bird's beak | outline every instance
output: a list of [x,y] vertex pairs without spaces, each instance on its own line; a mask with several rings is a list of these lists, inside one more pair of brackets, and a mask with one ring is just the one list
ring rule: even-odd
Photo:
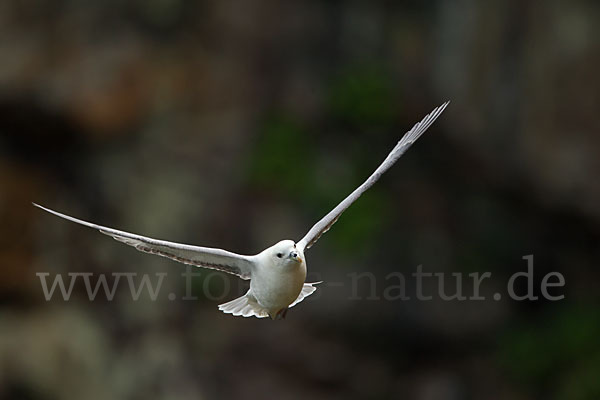
[[300,263],[302,263],[303,260],[302,259],[298,254],[299,253],[293,252],[291,255],[294,260]]

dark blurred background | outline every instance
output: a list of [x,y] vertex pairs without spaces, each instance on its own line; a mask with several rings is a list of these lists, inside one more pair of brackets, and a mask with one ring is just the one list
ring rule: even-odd
[[[165,0],[132,1],[10,0],[0,2],[0,237],[0,398],[13,399],[309,399],[600,399],[600,275],[598,271],[600,228],[600,128],[597,116],[600,90],[599,5],[593,1],[357,1],[253,2]],[[232,318],[215,307],[244,293],[245,285],[204,272],[192,285],[198,301],[168,300],[165,293],[185,293],[182,264],[140,253],[88,229],[51,216],[29,205],[31,201],[98,223],[154,237],[253,254],[283,238],[297,239],[372,172],[406,130],[446,99],[453,102],[425,136],[307,253],[310,280],[344,283],[338,287],[322,285],[315,295],[290,311],[285,321]],[[493,273],[481,288],[487,301],[380,301],[391,271],[409,275],[422,263],[424,272]],[[118,272],[169,273],[157,302],[145,294],[134,302],[125,283],[120,285],[114,301],[88,299],[83,282],[75,284],[71,301],[45,301],[37,272],[107,274]],[[547,272],[560,271],[566,280],[562,301],[493,301],[489,294],[504,291],[510,274],[527,269],[523,256],[534,254],[536,289]],[[354,294],[350,276],[367,271],[375,276],[375,297],[366,279]],[[414,281],[407,280],[407,293],[414,293]]]

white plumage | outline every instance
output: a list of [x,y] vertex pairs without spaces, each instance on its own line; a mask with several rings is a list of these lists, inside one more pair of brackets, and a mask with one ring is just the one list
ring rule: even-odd
[[158,240],[90,223],[46,208],[34,203],[35,206],[55,215],[73,222],[93,228],[143,252],[160,255],[182,263],[205,268],[209,268],[233,274],[245,280],[250,279],[250,288],[245,295],[218,307],[223,312],[245,317],[254,316],[261,318],[269,316],[274,319],[278,317],[284,318],[288,309],[297,304],[316,290],[315,283],[305,283],[306,273],[305,250],[309,249],[336,222],[343,212],[380,178],[429,127],[445,109],[450,102],[446,102],[435,109],[405,134],[373,174],[331,211],[315,224],[300,241],[283,240],[255,255],[242,255],[220,249],[203,247]]

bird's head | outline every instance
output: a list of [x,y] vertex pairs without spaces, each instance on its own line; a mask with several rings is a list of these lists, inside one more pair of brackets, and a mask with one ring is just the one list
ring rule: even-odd
[[294,241],[290,240],[282,240],[270,248],[269,255],[274,259],[277,264],[302,263],[303,261],[301,252],[297,249]]

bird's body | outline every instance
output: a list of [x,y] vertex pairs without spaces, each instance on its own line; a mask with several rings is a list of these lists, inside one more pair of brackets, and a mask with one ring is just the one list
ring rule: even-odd
[[35,206],[60,217],[95,229],[143,252],[163,256],[185,264],[218,270],[236,275],[245,280],[250,279],[250,288],[245,295],[219,306],[221,311],[237,316],[271,317],[273,319],[285,317],[288,308],[292,307],[314,292],[316,283],[305,283],[307,271],[304,253],[335,223],[342,213],[370,187],[375,183],[428,128],[442,112],[449,103],[446,103],[435,109],[403,136],[383,162],[368,179],[324,217],[314,225],[300,241],[283,240],[253,256],[242,255],[220,249],[188,245],[155,239],[110,228],[77,219],[40,206],[34,203]]
[[288,263],[284,258],[284,263],[287,264],[282,266],[272,263],[274,259],[272,253],[281,251],[283,255],[291,247],[295,249],[295,243],[291,240],[285,240],[265,250],[256,256],[259,259],[258,264],[267,266],[256,270],[250,283],[250,292],[256,299],[258,303],[268,311],[269,315],[276,315],[287,307],[297,299],[303,287],[307,272],[305,259],[303,253],[298,253],[298,261],[294,260]]
[[250,283],[250,288],[245,295],[232,301],[218,306],[222,311],[235,315],[264,317],[268,316],[274,319],[278,317],[284,317],[287,310],[300,296],[303,290],[310,292],[314,291],[313,283],[305,283],[306,273],[306,265],[303,253],[299,252],[293,240],[284,240],[253,256],[256,267]]

